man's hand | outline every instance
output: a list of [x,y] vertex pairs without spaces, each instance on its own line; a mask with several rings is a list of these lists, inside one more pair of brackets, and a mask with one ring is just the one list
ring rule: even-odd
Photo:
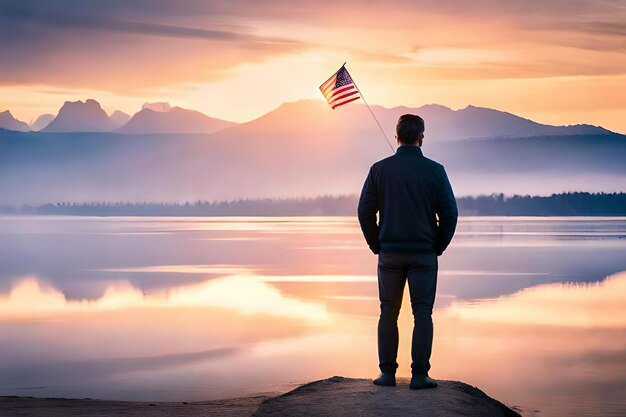
[[374,245],[369,246],[372,252],[376,255],[378,255],[380,252],[380,245],[377,241]]

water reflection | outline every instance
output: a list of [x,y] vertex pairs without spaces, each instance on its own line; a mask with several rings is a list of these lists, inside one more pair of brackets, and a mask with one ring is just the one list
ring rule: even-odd
[[103,295],[95,301],[68,301],[61,292],[53,289],[43,289],[35,278],[27,279],[12,289],[7,298],[0,300],[0,320],[23,320],[42,318],[47,318],[54,314],[76,313],[109,310],[132,309],[214,307],[234,310],[243,314],[264,314],[298,318],[314,321],[322,321],[328,319],[324,303],[304,301],[284,296],[279,290],[252,276],[233,275],[204,282],[170,289],[163,293],[154,293],[148,296],[126,283],[116,283],[107,288]]
[[[145,400],[198,400],[289,389],[292,385],[337,374],[360,377],[377,374],[375,334],[378,307],[374,257],[367,251],[354,218],[238,218],[201,219],[143,218],[20,218],[0,218],[0,395],[66,396]],[[626,219],[463,218],[460,223],[458,237],[441,261],[435,314],[434,377],[469,381],[511,405],[541,410],[541,415],[568,416],[618,415],[626,406],[621,394],[626,384],[626,271]],[[408,374],[411,318],[407,302],[401,312],[401,374]]]
[[[626,386],[626,271],[609,277],[600,283],[580,284],[547,284],[522,290],[510,296],[475,302],[456,302],[436,312],[437,333],[435,355],[433,366],[442,377],[463,379],[485,388],[509,404],[518,404],[527,410],[540,409],[542,415],[577,416],[621,416],[626,407],[623,391]],[[411,318],[405,317],[407,327]]]
[[[297,383],[338,373],[354,377],[375,374],[375,331],[377,305],[375,296],[325,296],[309,302],[288,296],[262,280],[244,276],[233,276],[177,289],[166,294],[145,295],[128,285],[113,285],[99,301],[68,301],[57,290],[41,288],[35,279],[25,280],[0,301],[0,333],[3,339],[0,356],[12,359],[0,365],[0,389],[2,393],[48,395],[91,396],[108,398],[173,400],[211,398],[263,391],[284,390]],[[436,335],[432,374],[440,378],[460,379],[478,385],[509,404],[520,406],[525,410],[540,409],[543,415],[583,416],[618,415],[626,404],[621,394],[626,380],[626,271],[594,284],[544,284],[504,297],[479,301],[456,300],[435,310]],[[408,374],[409,332],[412,322],[408,307],[401,311],[401,374]],[[244,285],[250,285],[250,298],[245,295]]]
[[160,273],[179,273],[202,274],[240,274],[253,273],[257,270],[250,267],[234,265],[222,265],[215,264],[211,265],[161,265],[121,268],[112,268],[96,270],[102,272],[137,272]]
[[[0,294],[8,292],[15,283],[28,276],[37,276],[44,283],[60,290],[70,299],[98,299],[109,284],[118,281],[127,281],[144,292],[160,291],[236,272],[278,276],[328,275],[371,276],[375,270],[375,259],[363,244],[358,224],[351,218],[128,218],[0,217]],[[486,298],[509,294],[527,287],[547,282],[596,281],[626,268],[626,220],[610,218],[574,219],[554,218],[461,218],[458,235],[449,251],[441,261],[441,271],[448,277],[439,289],[464,299]],[[503,274],[511,274],[511,279],[503,279]]]
[[571,283],[555,285],[543,285],[525,289],[506,298],[472,303],[455,303],[447,309],[447,314],[466,320],[478,322],[492,322],[516,324],[551,325],[565,327],[577,327],[598,329],[605,328],[617,329],[626,327],[626,305],[626,273],[622,272],[612,276],[601,282],[587,283]]

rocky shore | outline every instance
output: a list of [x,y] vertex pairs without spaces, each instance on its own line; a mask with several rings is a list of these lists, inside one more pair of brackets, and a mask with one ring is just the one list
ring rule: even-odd
[[397,387],[380,387],[373,385],[370,379],[356,379],[337,376],[303,385],[287,393],[273,397],[263,395],[201,402],[135,402],[82,399],[19,397],[0,397],[0,417],[76,417],[80,416],[99,417],[121,416],[128,417],[173,417],[184,416],[265,417],[269,416],[292,417],[370,417],[400,417],[404,416],[419,417],[493,416],[514,417],[519,414],[498,401],[490,397],[477,388],[458,381],[439,381],[438,388],[418,391],[409,391],[407,379],[399,378]]

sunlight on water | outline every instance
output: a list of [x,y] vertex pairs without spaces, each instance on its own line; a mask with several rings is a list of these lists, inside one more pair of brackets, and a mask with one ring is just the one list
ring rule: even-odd
[[[375,257],[367,249],[354,218],[138,218],[0,217],[0,395],[66,396],[138,400],[202,400],[289,389],[298,384],[335,375],[370,377],[377,373],[376,330],[378,307]],[[617,416],[626,406],[621,392],[626,380],[626,220],[611,218],[462,218],[453,245],[440,259],[432,375],[438,378],[462,380],[478,386],[507,404],[521,407],[529,417],[536,408],[545,416]],[[400,376],[409,374],[409,346],[412,318],[406,297],[400,318]]]
[[171,289],[159,297],[153,295],[148,297],[140,291],[125,283],[115,284],[107,288],[102,297],[94,301],[68,301],[61,292],[54,290],[43,290],[36,279],[27,279],[12,289],[7,298],[0,300],[0,320],[20,320],[49,317],[53,314],[76,313],[98,310],[117,310],[135,308],[144,308],[219,307],[236,311],[245,314],[254,314],[259,313],[318,321],[328,319],[325,305],[321,303],[303,301],[290,297],[283,296],[279,290],[266,284],[263,280],[258,280],[248,276],[231,276],[223,278],[219,278],[198,284]]
[[602,282],[557,284],[543,285],[522,290],[509,297],[475,303],[459,303],[448,307],[446,313],[468,321],[548,325],[567,327],[579,327],[597,329],[607,328],[612,329],[626,329],[626,272],[609,277]]
[[[609,277],[601,283],[579,284],[548,284],[522,290],[512,295],[496,299],[473,302],[457,302],[436,312],[435,319],[437,335],[433,366],[446,377],[460,378],[480,386],[490,386],[509,404],[521,406],[531,416],[534,409],[539,409],[542,415],[575,416],[620,416],[626,404],[622,394],[626,371],[626,272]],[[410,326],[410,317],[405,317],[405,327]]]

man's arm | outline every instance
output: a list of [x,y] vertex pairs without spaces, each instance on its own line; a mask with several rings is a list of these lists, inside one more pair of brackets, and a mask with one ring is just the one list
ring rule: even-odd
[[441,255],[445,250],[451,241],[453,237],[457,223],[458,213],[456,202],[451,185],[444,168],[441,165],[441,176],[437,194],[436,212],[438,219],[438,224],[435,248],[437,255]]
[[378,240],[379,228],[377,222],[376,215],[379,209],[378,204],[378,193],[376,185],[373,180],[372,167],[370,170],[363,186],[358,205],[358,217],[361,228],[362,231],[367,243],[374,254],[378,254],[380,251],[380,245]]

